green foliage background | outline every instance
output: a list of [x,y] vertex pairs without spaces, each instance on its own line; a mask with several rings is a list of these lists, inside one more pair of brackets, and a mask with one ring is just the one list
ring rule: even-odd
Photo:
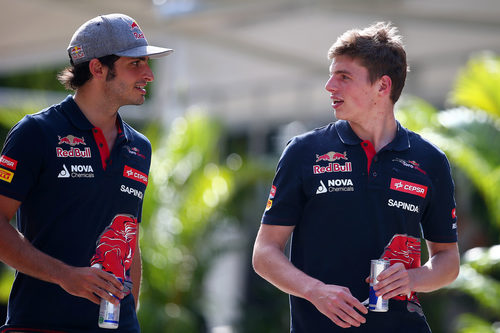
[[[492,54],[484,53],[472,58],[458,74],[454,87],[449,96],[449,100],[453,107],[447,110],[439,111],[425,101],[414,98],[408,100],[399,107],[398,117],[407,127],[421,134],[445,151],[454,168],[464,174],[478,193],[486,211],[484,221],[488,225],[485,229],[492,243],[466,250],[462,258],[461,271],[457,279],[447,290],[468,295],[467,303],[474,313],[462,314],[454,324],[454,332],[464,333],[473,332],[497,332],[500,319],[500,246],[496,245],[500,234],[500,155],[498,146],[500,139],[500,58]],[[458,207],[459,223],[460,225],[460,207]]]

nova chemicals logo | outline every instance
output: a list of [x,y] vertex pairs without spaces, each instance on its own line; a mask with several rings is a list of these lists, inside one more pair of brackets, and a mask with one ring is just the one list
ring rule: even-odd
[[353,183],[351,179],[329,179],[326,186],[322,180],[320,180],[320,184],[316,190],[316,194],[320,194],[330,192],[353,192],[354,188]]
[[70,165],[71,173],[68,169],[64,163],[63,165],[63,169],[59,172],[58,177],[59,178],[94,178],[94,171],[91,165]]

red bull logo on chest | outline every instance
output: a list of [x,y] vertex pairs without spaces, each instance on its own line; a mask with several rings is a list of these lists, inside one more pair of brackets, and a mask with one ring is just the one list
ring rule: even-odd
[[59,141],[58,144],[58,145],[67,144],[71,146],[84,145],[86,145],[84,138],[85,137],[76,137],[72,135],[68,135],[64,137],[58,136]]
[[337,172],[352,172],[352,162],[346,162],[343,164],[337,163],[333,163],[334,161],[341,160],[348,160],[346,152],[340,153],[333,151],[331,151],[321,155],[316,154],[316,163],[324,161],[330,162],[327,166],[321,165],[313,165],[313,174],[319,174]]
[[347,156],[346,152],[342,153],[335,152],[333,151],[328,152],[328,153],[321,155],[316,154],[316,162],[325,161],[334,162],[332,161],[341,160],[339,159],[347,160]]

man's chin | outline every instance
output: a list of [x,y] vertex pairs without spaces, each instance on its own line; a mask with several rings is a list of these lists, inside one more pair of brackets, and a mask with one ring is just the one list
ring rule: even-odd
[[141,98],[137,98],[136,100],[132,101],[131,101],[126,105],[133,105],[137,106],[141,105],[145,102],[145,98],[144,96]]
[[334,115],[337,120],[348,120],[344,118],[346,117],[344,117],[342,112],[334,108],[333,111],[334,111]]

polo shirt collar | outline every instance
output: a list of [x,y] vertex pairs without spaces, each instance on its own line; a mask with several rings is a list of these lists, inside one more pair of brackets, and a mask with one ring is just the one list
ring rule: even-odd
[[[72,124],[77,128],[81,130],[91,130],[96,127],[87,119],[74,100],[73,95],[68,95],[61,103],[61,108],[62,112],[66,115]],[[124,126],[123,121],[119,113],[117,115],[117,123],[119,127],[119,138],[122,134],[125,138],[128,142],[128,134],[123,130]]]
[[[335,123],[335,127],[340,139],[344,144],[349,145],[356,145],[360,144],[363,140],[358,137],[352,129],[348,121],[343,120],[339,120]],[[408,134],[408,130],[405,128],[397,121],[397,131],[396,136],[393,141],[386,146],[383,150],[403,151],[410,148],[410,143]]]

